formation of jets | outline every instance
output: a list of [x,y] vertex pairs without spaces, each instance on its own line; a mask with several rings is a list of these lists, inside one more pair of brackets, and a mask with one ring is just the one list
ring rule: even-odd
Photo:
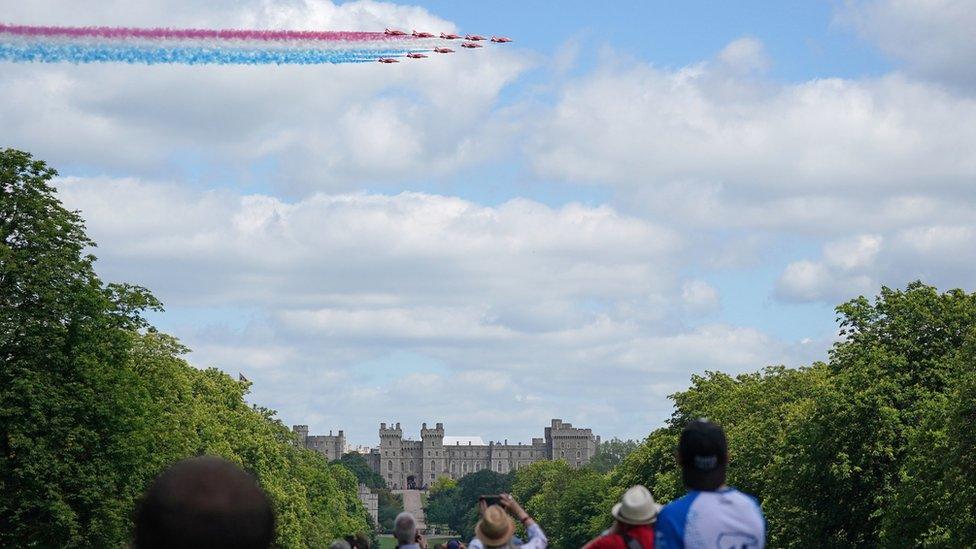
[[[478,34],[469,34],[462,36],[457,34],[441,32],[439,36],[440,39],[447,40],[453,40],[464,39],[460,46],[467,49],[483,48],[479,41],[489,41],[495,43],[507,43],[512,42],[512,39],[502,36],[491,36],[490,39]],[[386,28],[383,33],[388,36],[410,36],[416,38],[435,38],[435,34],[428,32],[419,32],[415,29],[409,34],[402,30]],[[431,51],[442,54],[454,53],[453,49],[445,47],[436,47]],[[417,59],[421,59],[429,57],[422,53],[412,52],[406,54],[406,58]],[[385,57],[377,59],[379,62],[387,64],[400,62],[394,58]]]

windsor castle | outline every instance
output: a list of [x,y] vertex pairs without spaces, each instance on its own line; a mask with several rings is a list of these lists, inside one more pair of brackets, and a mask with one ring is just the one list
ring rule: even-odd
[[[442,422],[429,429],[425,422],[421,429],[421,440],[405,439],[399,423],[392,424],[381,423],[379,431],[379,447],[370,449],[365,456],[371,468],[382,476],[391,489],[424,489],[439,477],[458,479],[469,473],[484,470],[507,473],[541,460],[565,460],[571,467],[579,468],[588,462],[598,451],[601,437],[593,435],[591,429],[575,427],[558,419],[553,419],[541,438],[533,438],[531,444],[509,444],[508,441],[473,444],[474,440],[463,440],[456,437],[446,437]],[[293,429],[305,446],[320,452],[330,460],[339,459],[347,449],[344,432],[340,430],[337,435],[308,435],[308,426],[296,425]]]

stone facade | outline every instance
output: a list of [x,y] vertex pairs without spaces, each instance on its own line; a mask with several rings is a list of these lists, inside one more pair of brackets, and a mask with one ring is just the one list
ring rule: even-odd
[[428,428],[426,423],[422,425],[420,441],[404,439],[400,425],[381,423],[379,431],[380,445],[366,456],[370,466],[385,479],[391,489],[424,488],[440,477],[460,478],[469,473],[487,469],[505,474],[540,460],[565,460],[571,467],[578,468],[587,463],[598,451],[600,437],[593,435],[591,429],[578,428],[554,418],[545,430],[543,438],[533,438],[531,444],[508,444],[507,440],[503,442],[491,442],[487,445],[443,445],[444,429],[442,423],[437,423],[434,428]]
[[317,451],[326,456],[329,461],[340,459],[345,452],[346,445],[346,441],[343,430],[339,430],[337,435],[333,435],[331,430],[329,435],[308,435],[308,425],[293,425],[293,432],[297,434],[300,443],[306,447]]
[[371,492],[369,488],[364,484],[360,483],[358,490],[358,497],[362,502],[372,520],[374,525],[378,525],[378,495]]

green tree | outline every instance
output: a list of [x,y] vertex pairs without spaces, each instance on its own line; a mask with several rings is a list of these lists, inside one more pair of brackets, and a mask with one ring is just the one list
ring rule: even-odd
[[523,504],[526,510],[546,531],[551,546],[557,548],[580,547],[610,525],[612,521],[607,494],[609,482],[605,475],[590,469],[574,470],[563,460],[551,462],[537,462],[517,471],[512,486],[512,495]]
[[838,307],[842,335],[847,337],[830,351],[829,382],[818,386],[810,400],[795,411],[794,420],[768,476],[769,496],[766,500],[773,540],[795,546],[812,546],[827,543],[836,547],[874,546],[880,543],[885,512],[896,499],[911,439],[938,395],[947,392],[956,370],[954,361],[976,323],[976,296],[957,290],[939,294],[934,288],[915,282],[902,291],[884,288],[876,299],[857,298]]
[[135,286],[103,285],[93,270],[94,257],[85,251],[95,245],[86,235],[78,213],[65,210],[55,197],[50,181],[57,172],[23,152],[8,149],[0,152],[0,356],[4,357],[0,375],[0,490],[0,546],[104,546],[116,544],[127,535],[129,510],[144,478],[139,448],[147,443],[137,427],[126,419],[131,414],[141,415],[140,383],[125,366],[134,330],[146,326],[140,312],[160,305],[146,290]]
[[957,376],[948,392],[934,395],[921,405],[923,417],[908,438],[907,456],[898,476],[900,481],[890,505],[886,508],[882,520],[881,543],[886,546],[941,547],[976,547],[976,451],[976,372],[971,365],[976,364],[976,334],[973,334],[956,360]]
[[359,482],[372,489],[386,488],[386,483],[382,476],[374,471],[369,465],[364,456],[355,452],[343,454],[340,459],[333,462],[343,466],[355,475]]
[[638,447],[639,442],[634,440],[622,440],[616,437],[611,440],[602,442],[598,448],[597,454],[588,462],[587,467],[588,468],[601,473],[607,473],[619,464],[631,453]]
[[446,484],[430,494],[425,512],[429,522],[446,525],[466,539],[473,535],[474,527],[478,519],[477,503],[480,496],[506,493],[510,491],[512,483],[512,475],[499,473],[487,469],[466,475],[457,481],[456,486]]
[[0,355],[4,360],[0,373],[0,536],[1,546],[80,547],[123,546],[128,542],[136,499],[162,469],[175,460],[201,454],[222,455],[252,472],[269,495],[278,518],[277,544],[282,547],[319,547],[338,535],[369,530],[367,515],[356,494],[356,477],[342,466],[330,466],[322,456],[296,445],[292,434],[266,409],[246,404],[247,386],[214,369],[198,370],[180,358],[187,350],[175,339],[151,329],[141,315],[147,309],[162,309],[149,292],[138,286],[103,283],[94,273],[93,243],[86,235],[79,215],[61,207],[49,182],[56,172],[22,151],[0,151]]

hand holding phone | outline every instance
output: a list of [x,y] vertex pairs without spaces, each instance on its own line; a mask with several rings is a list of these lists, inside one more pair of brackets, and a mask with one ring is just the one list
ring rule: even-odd
[[482,495],[479,497],[479,501],[484,501],[486,506],[497,505],[501,505],[501,496],[497,494],[491,495]]

